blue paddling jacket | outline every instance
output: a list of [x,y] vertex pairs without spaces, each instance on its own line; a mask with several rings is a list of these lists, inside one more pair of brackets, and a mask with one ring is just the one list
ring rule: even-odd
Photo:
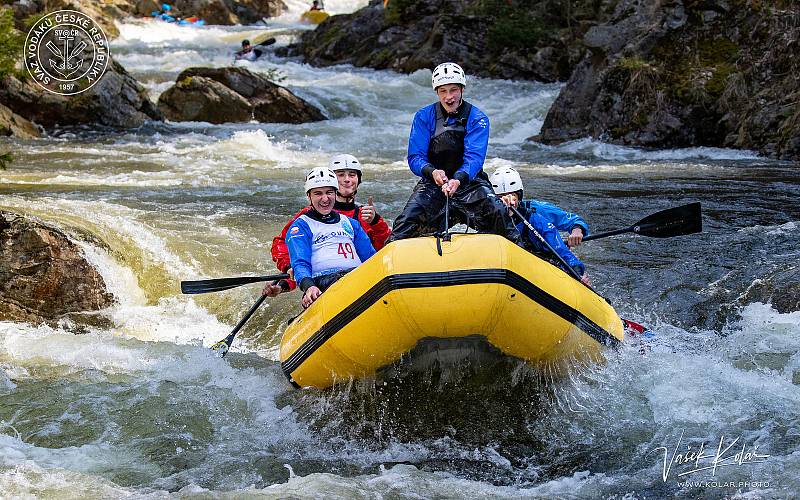
[[[464,185],[473,180],[482,171],[488,147],[490,125],[488,117],[478,108],[464,101],[456,113],[449,115],[445,114],[439,101],[417,111],[413,120],[408,143],[408,164],[414,174],[421,177],[429,177],[434,169],[443,169],[450,178],[458,179]],[[458,140],[463,134],[463,152],[452,166],[450,161],[443,162],[433,159],[437,152],[430,150],[435,138],[452,134],[451,140]]]
[[589,227],[585,220],[578,215],[564,210],[550,203],[533,199],[521,200],[520,205],[521,209],[524,208],[526,212],[534,211],[553,224],[557,230],[571,233],[576,226],[582,230],[584,237],[590,234]]
[[[369,238],[359,222],[335,212],[321,216],[313,210],[295,220],[288,231],[286,243],[288,247],[295,280],[303,291],[315,284],[313,278],[342,270],[352,269],[376,253]],[[320,252],[327,252],[335,259],[337,254],[342,257],[341,266],[337,266],[330,258],[326,259],[328,266],[324,269],[313,269],[312,264],[315,260],[314,249]],[[337,241],[344,242],[339,247],[339,253],[329,247],[332,243],[335,247]],[[350,255],[342,249],[345,244]],[[312,225],[318,229],[317,235],[312,228]],[[317,261],[321,260],[317,254]]]
[[[555,225],[543,216],[534,211],[520,210],[534,228],[564,260],[567,264],[581,276],[586,272],[585,266],[569,249],[564,243]],[[551,252],[547,248],[527,227],[524,223],[521,222],[516,226],[526,244],[534,253],[552,257]]]

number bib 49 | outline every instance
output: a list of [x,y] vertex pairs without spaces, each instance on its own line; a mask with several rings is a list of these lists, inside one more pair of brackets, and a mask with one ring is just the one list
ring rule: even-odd
[[338,223],[326,224],[302,215],[303,220],[307,223],[312,232],[312,255],[311,260],[313,275],[315,277],[338,271],[355,268],[362,262],[355,250],[354,239],[354,229],[349,219],[342,215]]

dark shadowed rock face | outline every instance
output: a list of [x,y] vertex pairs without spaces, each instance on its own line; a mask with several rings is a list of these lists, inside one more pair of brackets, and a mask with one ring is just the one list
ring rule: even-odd
[[712,146],[752,149],[773,157],[800,158],[800,47],[800,5],[786,2],[782,7],[769,2],[727,2],[722,0],[653,2],[620,0],[610,23],[591,28],[583,39],[590,51],[577,67],[548,114],[538,139],[547,143],[556,143],[588,136],[622,144],[663,148],[667,147]]
[[436,64],[446,61],[458,61],[469,74],[487,77],[530,79],[548,82],[566,79],[585,51],[580,41],[582,34],[609,10],[608,1],[572,0],[514,0],[392,0],[385,9],[382,1],[372,0],[368,6],[352,14],[332,16],[313,31],[305,33],[300,44],[278,53],[287,55],[302,54],[309,63],[317,65],[348,64],[409,72],[424,68],[432,69]]
[[251,24],[260,20],[264,17],[275,17],[283,13],[286,7],[282,0],[176,0],[169,2],[182,17],[196,16],[205,20],[207,24],[233,25],[238,24]]
[[273,123],[303,123],[324,120],[325,116],[315,107],[280,86],[273,83],[263,76],[240,67],[212,68],[198,68],[185,69],[178,77],[176,85],[169,89],[160,96],[158,106],[168,119],[176,121],[204,121],[212,123],[245,122],[252,120]]
[[164,118],[149,97],[144,87],[129,74],[120,64],[112,60],[106,72],[98,83],[86,92],[73,96],[63,96],[45,91],[29,80],[23,83],[11,75],[0,83],[0,102],[17,114],[28,120],[47,128],[68,125],[95,123],[115,127],[139,127],[149,120],[160,120]]
[[56,319],[69,313],[96,311],[110,306],[113,302],[113,296],[107,292],[103,278],[85,259],[79,247],[59,231],[24,217],[0,210],[0,320],[24,321],[34,323]]

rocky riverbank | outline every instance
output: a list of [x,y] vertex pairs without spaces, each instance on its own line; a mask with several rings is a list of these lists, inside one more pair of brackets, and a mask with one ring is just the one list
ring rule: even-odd
[[[149,120],[163,120],[163,115],[151,100],[145,88],[120,65],[112,59],[107,71],[99,83],[83,94],[67,97],[45,91],[32,82],[21,65],[24,37],[32,23],[47,12],[63,9],[71,9],[85,13],[97,21],[110,39],[119,35],[114,20],[132,16],[148,16],[153,10],[159,10],[161,3],[154,0],[108,0],[101,3],[82,0],[21,0],[0,8],[0,41],[3,46],[0,52],[0,135],[28,138],[40,136],[43,131],[59,126],[94,124],[124,128],[137,127]],[[176,15],[196,15],[206,20],[207,24],[244,24],[256,22],[263,18],[281,14],[286,6],[279,0],[178,0],[170,2]],[[274,100],[296,98],[283,89],[272,93],[280,94]],[[261,109],[268,107],[262,103]]]
[[756,150],[767,156],[800,159],[800,59],[800,7],[796,3],[732,2],[721,0],[662,2],[656,6],[631,0],[619,1],[611,20],[606,24],[590,28],[583,41],[590,50],[578,66],[548,113],[538,139],[547,143],[556,143],[588,136],[619,144],[660,148],[696,146],[714,146]]
[[[86,0],[18,0],[11,3],[10,7],[14,13],[17,29],[25,32],[34,20],[45,13],[63,9],[76,10],[92,17],[103,29],[109,38],[115,38],[119,33],[113,20],[128,17],[149,17],[153,11],[159,11],[163,2],[159,0],[105,0],[101,2]],[[196,16],[205,20],[206,24],[223,25],[248,24],[257,22],[266,17],[273,17],[282,14],[287,6],[280,0],[166,0],[175,15],[185,17]]]
[[460,62],[469,74],[483,77],[536,80],[547,82],[568,80],[535,140],[551,144],[589,136],[616,144],[664,148],[706,146],[751,149],[772,157],[800,159],[800,64],[796,55],[800,50],[800,5],[790,1],[766,2],[718,0],[672,0],[667,2],[554,0],[537,2],[524,0],[391,0],[385,9],[382,1],[372,0],[368,6],[350,15],[334,16],[303,36],[300,43],[285,50],[285,55],[300,54],[313,65],[351,64],[411,73],[449,59]]
[[392,69],[407,73],[434,66],[438,62],[449,60],[459,61],[470,74],[492,78],[536,80],[550,82],[567,79],[585,51],[580,41],[587,29],[606,17],[610,10],[608,1],[599,2],[584,0],[515,1],[495,0],[391,0],[385,8],[383,1],[372,0],[368,6],[352,14],[331,17],[315,30],[304,34],[300,43],[288,49],[285,54],[302,54],[309,63],[316,65],[350,64],[381,69]]
[[21,215],[0,210],[0,321],[21,321],[36,323],[58,320],[68,314],[100,310],[113,304],[115,298],[107,291],[103,278],[93,266],[86,260],[80,247],[70,240],[63,232]]

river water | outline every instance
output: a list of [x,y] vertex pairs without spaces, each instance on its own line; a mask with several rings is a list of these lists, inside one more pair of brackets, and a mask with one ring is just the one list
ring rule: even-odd
[[[366,166],[361,198],[373,195],[379,211],[390,221],[399,213],[415,181],[403,159],[413,111],[433,100],[429,70],[406,75],[348,67],[316,68],[271,56],[247,67],[256,71],[277,71],[292,91],[323,109],[330,120],[308,125],[167,123],[124,132],[74,127],[37,141],[0,139],[0,149],[14,149],[17,159],[0,177],[0,207],[21,211],[63,228],[78,239],[119,301],[109,311],[44,327],[0,321],[0,497],[160,498],[321,497],[331,498],[682,497],[793,498],[800,489],[800,245],[796,236],[800,222],[800,175],[796,165],[761,158],[750,152],[708,149],[645,151],[583,140],[551,148],[523,142],[537,131],[560,86],[526,82],[470,80],[467,97],[490,115],[492,131],[487,169],[510,164],[521,170],[527,193],[586,216],[595,232],[623,227],[654,211],[694,201],[704,203],[704,233],[666,240],[622,236],[587,243],[578,249],[598,290],[610,299],[621,315],[645,324],[656,333],[651,339],[629,341],[605,363],[559,380],[544,380],[511,363],[473,377],[413,378],[376,385],[357,383],[325,392],[292,389],[280,371],[276,353],[286,319],[300,310],[297,294],[269,300],[241,333],[225,361],[214,357],[206,347],[223,337],[258,297],[258,285],[202,296],[181,296],[179,280],[273,272],[268,242],[303,202],[303,173],[339,151],[355,154]],[[112,48],[116,58],[158,98],[182,69],[195,64],[226,65],[240,39],[271,35],[286,45],[301,28],[294,22],[300,3],[293,11],[267,27],[183,28],[126,21]],[[690,451],[715,456],[722,441],[720,467],[690,473],[694,460],[678,460]],[[330,2],[329,9],[352,10],[364,2]]]

